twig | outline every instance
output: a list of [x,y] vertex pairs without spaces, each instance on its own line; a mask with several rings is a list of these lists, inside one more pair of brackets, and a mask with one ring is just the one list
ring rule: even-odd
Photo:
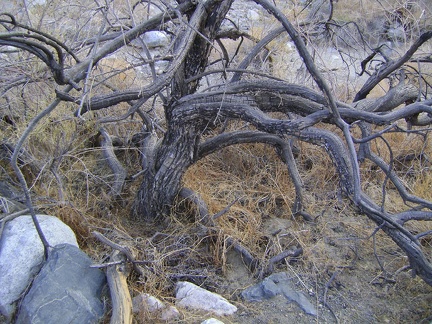
[[[7,222],[12,220],[29,212],[29,208],[27,208],[13,213],[7,214],[3,216],[0,216],[0,239],[1,239],[5,225]],[[36,205],[37,209],[42,208],[46,208],[54,206],[57,206],[57,204],[48,204],[44,205],[40,205],[37,206]]]
[[329,310],[335,319],[338,324],[339,324],[339,320],[331,307],[327,302],[327,293],[330,286],[333,281],[339,273],[341,271],[335,271],[332,275],[328,282],[326,283],[324,293],[323,299],[323,303]]
[[240,199],[243,197],[239,197],[234,200],[228,205],[223,209],[217,213],[213,215],[212,219],[215,220],[222,216],[229,211],[232,206]]
[[419,239],[425,236],[432,235],[432,230],[428,230],[430,231],[423,232],[416,235],[416,238]]
[[124,260],[120,260],[118,261],[114,261],[101,264],[94,264],[90,265],[90,268],[105,268],[111,266],[121,264],[126,262]]
[[377,253],[376,246],[376,232],[375,232],[372,237],[373,239],[373,249],[374,255],[380,267],[382,272],[385,274],[386,274],[386,271]]
[[270,274],[273,273],[274,268],[274,264],[283,260],[289,257],[293,258],[299,256],[303,253],[303,249],[301,247],[294,250],[288,250],[284,251],[273,257],[269,260],[269,263],[265,271],[266,274]]
[[143,276],[144,274],[142,270],[136,265],[136,261],[130,250],[126,247],[125,247],[113,242],[107,238],[102,234],[96,231],[93,231],[92,234],[93,236],[103,243],[118,251],[122,252],[133,265],[134,270],[140,275]]
[[259,263],[259,261],[255,259],[251,253],[244,247],[239,243],[235,241],[232,237],[228,237],[226,240],[228,244],[228,246],[232,246],[234,250],[238,252],[242,257],[242,258],[246,265],[252,273],[255,269],[256,269]]

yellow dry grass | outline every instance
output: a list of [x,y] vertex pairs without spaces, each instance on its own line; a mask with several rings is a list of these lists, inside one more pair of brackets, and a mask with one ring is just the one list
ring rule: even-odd
[[[152,227],[140,220],[130,218],[129,212],[141,179],[126,183],[122,197],[119,201],[112,201],[108,195],[111,176],[100,150],[89,141],[96,132],[93,118],[79,121],[71,118],[75,106],[63,105],[37,127],[24,147],[42,168],[37,175],[28,170],[29,187],[37,197],[36,206],[54,202],[57,206],[40,209],[60,218],[76,232],[80,246],[98,262],[103,262],[112,251],[92,237],[91,232],[97,230],[116,242],[131,248],[138,260],[149,261],[143,266],[146,278],[133,275],[129,280],[132,293],[147,292],[170,302],[175,281],[182,278],[179,274],[189,275],[204,286],[215,287],[221,271],[226,268],[227,238],[234,238],[265,264],[271,257],[290,248],[302,246],[304,253],[295,263],[281,263],[277,269],[289,272],[305,281],[304,285],[317,291],[325,284],[330,272],[351,267],[371,267],[363,264],[361,258],[374,259],[372,235],[377,226],[357,213],[339,193],[338,178],[331,160],[323,149],[304,143],[295,143],[300,151],[297,161],[305,189],[304,202],[306,211],[315,218],[313,225],[291,214],[296,193],[285,164],[280,161],[273,148],[260,144],[239,145],[224,149],[199,161],[188,170],[184,177],[184,186],[196,191],[208,205],[210,214],[216,214],[235,200],[237,201],[217,222],[216,232],[206,236],[199,233],[200,228],[194,217],[196,210],[179,202],[162,227]],[[427,163],[418,157],[411,161],[395,164],[396,171],[411,193],[432,201],[432,177]],[[384,136],[391,147],[394,159],[410,155],[432,156],[430,139],[414,134],[391,133]],[[134,83],[135,75],[126,61],[106,59],[94,71],[94,82],[103,80],[116,88],[126,88]],[[383,254],[384,268],[393,273],[407,264],[406,257],[387,236],[378,232],[376,245],[379,255]],[[364,190],[380,204],[382,199],[384,173],[366,161],[361,167]],[[25,128],[29,119],[46,106],[51,96],[47,94],[37,98],[26,108],[30,115],[17,122],[15,130],[10,127],[1,127],[0,138],[8,138],[13,142]],[[126,143],[139,128],[138,120],[131,119],[108,126],[110,133],[120,137]],[[130,175],[136,174],[140,169],[138,149],[126,147],[117,153]],[[364,8],[365,1],[340,1],[336,4],[338,20],[362,13],[352,8]],[[385,206],[393,213],[406,207],[393,186],[387,185]],[[386,161],[390,162],[390,153],[387,146],[380,138],[371,144],[374,152]],[[407,279],[396,281],[399,288],[412,291],[422,282]],[[283,54],[287,50],[282,42],[273,42],[268,46],[272,53]],[[428,222],[418,222],[410,227],[418,233],[430,230]],[[269,29],[255,26],[252,31],[255,37],[262,37]],[[274,66],[280,77],[288,75],[289,71],[282,69],[283,60]],[[1,160],[1,177],[10,172],[10,166]],[[348,91],[335,87],[339,98],[349,98]],[[428,253],[432,253],[431,241],[424,239],[422,243]],[[122,115],[129,107],[123,105],[115,108],[115,114]],[[95,116],[113,115],[113,110],[94,112]],[[44,85],[34,85],[42,90]],[[377,278],[383,273],[376,271]]]

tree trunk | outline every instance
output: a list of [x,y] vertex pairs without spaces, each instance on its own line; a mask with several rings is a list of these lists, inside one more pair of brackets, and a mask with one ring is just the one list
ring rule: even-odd
[[181,189],[181,180],[188,167],[194,162],[196,149],[197,137],[195,128],[186,129],[178,125],[173,125],[172,129],[168,130],[161,145],[153,153],[156,161],[154,167],[146,167],[144,174],[144,178],[137,195],[134,210],[135,215],[140,218],[150,222],[159,220],[163,216],[167,215],[177,195]]
[[185,96],[196,92],[199,84],[199,78],[191,83],[186,80],[202,73],[207,65],[209,56],[208,54],[221,24],[232,4],[233,0],[214,0],[205,2],[205,12],[200,29],[200,34],[195,35],[195,40],[184,60],[181,67],[176,71],[171,88],[171,96],[165,109],[165,115],[169,129],[164,136],[161,146],[152,152],[155,163],[153,168],[145,167],[144,178],[138,193],[133,211],[135,215],[148,221],[155,221],[168,214],[170,208],[181,189],[181,180],[188,167],[194,162],[198,146],[200,125],[186,125],[180,122],[172,123],[172,114],[178,99]]

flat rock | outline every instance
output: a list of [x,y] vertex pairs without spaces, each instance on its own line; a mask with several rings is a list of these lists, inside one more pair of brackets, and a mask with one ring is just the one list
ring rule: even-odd
[[[0,312],[8,318],[12,316],[15,310],[15,303],[20,297],[22,293],[30,283],[34,275],[38,273],[42,265],[43,259],[43,245],[35,229],[31,216],[27,215],[23,215],[12,220],[6,224],[0,240]],[[36,215],[45,236],[50,245],[53,246],[63,243],[67,243],[78,247],[75,235],[71,229],[57,218],[53,216],[43,215]]]
[[67,244],[62,244],[54,247],[42,269],[33,281],[31,288],[23,300],[19,309],[16,323],[74,323],[78,324],[85,323],[96,323],[100,320],[104,313],[104,308],[100,297],[105,281],[105,274],[99,269],[90,267],[92,260],[83,252],[75,246]]
[[244,290],[241,294],[244,300],[251,302],[266,300],[278,295],[282,295],[290,301],[296,302],[301,309],[307,314],[315,316],[317,315],[317,310],[304,294],[295,290],[292,286],[291,280],[286,272],[272,274],[261,282]]
[[178,282],[176,286],[176,305],[181,307],[212,312],[219,316],[231,315],[237,311],[237,307],[228,302],[226,299],[219,295],[206,290],[189,282]]

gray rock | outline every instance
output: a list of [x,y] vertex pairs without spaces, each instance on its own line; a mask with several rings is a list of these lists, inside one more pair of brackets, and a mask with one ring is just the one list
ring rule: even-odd
[[170,40],[168,36],[165,32],[159,31],[149,31],[144,34],[142,38],[144,42],[149,49],[166,46],[169,45]]
[[145,293],[142,293],[132,299],[133,307],[133,313],[138,314],[155,313],[159,312],[159,318],[164,321],[172,321],[180,317],[179,311],[173,306],[166,305],[162,301],[155,297]]
[[156,74],[160,75],[161,74],[165,72],[168,69],[170,62],[165,60],[160,60],[162,61],[156,61],[155,64],[155,68]]
[[317,311],[313,304],[310,302],[304,294],[295,290],[292,286],[291,280],[286,272],[272,274],[261,282],[244,290],[241,294],[244,300],[250,302],[254,302],[269,299],[277,295],[283,295],[290,301],[295,301],[305,313],[315,316],[317,315]]
[[39,323],[43,324],[56,323],[96,323],[100,320],[104,313],[104,308],[100,298],[105,279],[103,272],[95,268],[90,268],[92,261],[85,253],[75,246],[67,244],[62,244],[56,246],[50,253],[47,261],[39,273],[34,280],[31,288],[23,300],[19,309],[16,323]]
[[202,310],[212,312],[219,316],[231,315],[237,311],[237,307],[228,302],[226,299],[219,295],[208,291],[189,282],[178,282],[176,286],[176,305],[186,308],[190,308],[198,310]]
[[[43,257],[43,246],[34,226],[31,216],[26,215],[15,218],[6,224],[0,242],[0,312],[8,318],[12,316],[15,310],[15,303],[20,297],[22,293],[30,283],[34,275],[38,272],[42,265]],[[76,246],[78,246],[75,235],[71,229],[57,218],[52,216],[44,215],[37,215],[38,220],[46,238],[51,246],[66,243]]]
[[247,18],[250,20],[254,21],[258,21],[260,20],[262,16],[258,11],[251,9],[249,10],[248,10],[247,14]]

